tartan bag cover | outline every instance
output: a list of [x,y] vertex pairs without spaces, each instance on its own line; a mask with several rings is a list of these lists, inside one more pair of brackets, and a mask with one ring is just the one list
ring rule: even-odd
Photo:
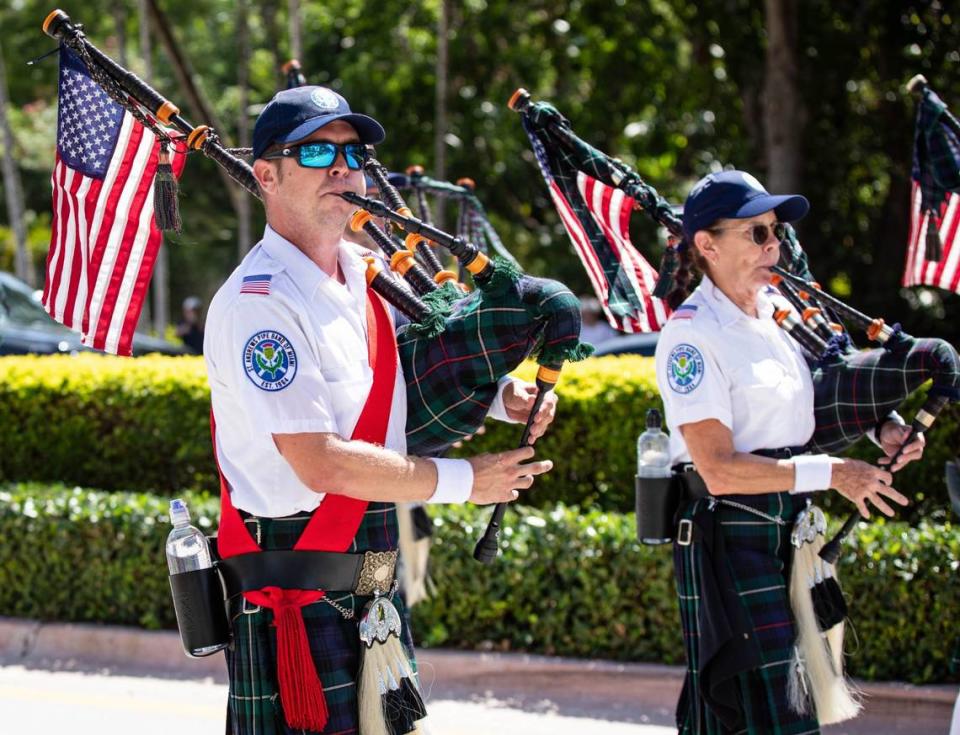
[[[675,571],[687,665],[683,692],[677,708],[677,724],[680,735],[813,735],[820,732],[817,719],[792,712],[787,699],[787,682],[796,636],[789,600],[788,585],[792,548],[789,538],[794,518],[806,507],[806,496],[781,493],[724,497],[785,521],[785,526],[763,519],[750,512],[720,503],[708,511],[710,500],[698,500],[681,509],[681,518],[690,519],[704,513],[713,516],[714,533],[722,537],[722,558],[713,559],[714,564],[725,564],[734,581],[739,601],[752,629],[753,646],[744,641],[742,662],[735,651],[729,658],[742,665],[752,662],[745,654],[757,647],[761,661],[748,669],[733,673],[734,686],[726,690],[726,706],[709,706],[710,694],[704,689],[712,684],[701,677],[711,662],[701,659],[710,649],[715,632],[706,625],[716,614],[717,599],[704,592],[708,590],[703,555],[709,553],[702,542],[674,546]],[[739,715],[732,726],[731,711],[739,710]]]
[[[305,731],[326,732],[329,715],[321,679],[318,674],[303,614],[304,607],[324,598],[325,590],[289,590],[266,586],[260,590],[241,593],[244,600],[256,606],[271,609],[276,630],[276,673],[284,718],[289,726]],[[373,384],[353,433],[352,439],[382,444],[386,433],[397,364],[397,355],[391,320],[382,301],[371,289],[367,292],[368,355],[373,372]],[[368,502],[329,493],[313,513],[293,547],[295,550],[346,551],[353,543],[368,506]],[[217,541],[219,554],[223,558],[245,553],[258,553],[261,549],[230,500],[229,487],[221,473],[221,518]]]
[[467,296],[448,285],[424,297],[439,318],[431,324],[407,324],[399,327],[397,342],[407,388],[408,413],[406,427],[408,450],[412,455],[427,456],[441,454],[455,442],[476,431],[483,422],[496,395],[498,380],[518,367],[531,354],[541,365],[556,366],[567,360],[580,360],[592,353],[592,348],[579,342],[581,320],[578,299],[560,282],[521,274],[510,262],[495,258],[493,275]]
[[945,395],[953,400],[960,398],[960,360],[955,349],[944,340],[935,338],[913,338],[897,330],[883,347],[836,356],[828,362],[813,368],[815,431],[809,445],[817,451],[834,452],[842,450],[876,427],[912,393],[929,380],[934,381],[929,393]]

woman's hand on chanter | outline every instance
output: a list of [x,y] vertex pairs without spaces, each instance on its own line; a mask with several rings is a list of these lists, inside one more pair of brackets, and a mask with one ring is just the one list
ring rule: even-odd
[[888,471],[856,459],[843,459],[832,467],[832,486],[842,495],[856,505],[862,517],[870,519],[867,500],[885,515],[891,518],[895,513],[894,509],[886,502],[885,498],[903,506],[909,505],[908,499],[892,487],[892,474]]
[[[887,421],[882,425],[879,435],[881,447],[887,456],[877,462],[882,465],[888,465],[891,459],[897,452],[910,433],[910,427],[894,421]],[[909,463],[922,457],[925,445],[925,436],[921,433],[916,436],[905,449],[893,467],[888,469],[892,472],[897,472]]]

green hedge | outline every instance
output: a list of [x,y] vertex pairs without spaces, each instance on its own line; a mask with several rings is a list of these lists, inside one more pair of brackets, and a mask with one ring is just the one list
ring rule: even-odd
[[[422,645],[507,650],[636,661],[682,663],[682,654],[669,548],[641,546],[635,541],[632,515],[581,513],[569,508],[511,511],[504,534],[503,557],[489,567],[478,564],[470,556],[490,509],[449,507],[434,511],[435,543],[431,556],[436,593],[414,609],[416,631]],[[168,529],[166,498],[147,494],[108,493],[33,484],[0,486],[0,615],[58,621],[90,621],[158,628],[174,626],[162,546]],[[862,531],[840,566],[860,644],[849,658],[851,673],[867,678],[931,682],[946,681],[960,600],[956,572],[960,559],[960,540],[955,527],[922,524],[918,527],[876,524]],[[214,529],[218,507],[214,497],[187,496],[195,523],[208,532]]]
[[[110,490],[143,490],[168,494],[190,489],[211,490],[218,488],[209,440],[209,398],[202,358],[112,358],[92,355],[75,357],[0,357],[0,424],[8,429],[0,434],[0,481],[56,481]],[[555,460],[555,469],[540,480],[526,502],[545,508],[557,502],[622,511],[632,509],[635,444],[647,408],[659,405],[651,358],[609,356],[566,366],[561,379],[558,417],[546,436],[538,443],[538,455]],[[942,464],[960,449],[960,409],[946,410],[931,433],[926,460],[907,469],[897,481],[898,488],[920,501],[910,518],[947,506]],[[461,455],[512,448],[519,442],[520,427],[490,420],[487,433],[458,450]],[[864,459],[874,459],[879,451],[865,440],[853,451]],[[535,367],[526,364],[518,374],[532,379]],[[916,399],[903,412],[911,417],[920,400]]]

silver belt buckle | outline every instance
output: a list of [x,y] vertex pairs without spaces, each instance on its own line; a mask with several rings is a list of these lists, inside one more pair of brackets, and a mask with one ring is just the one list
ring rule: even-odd
[[677,534],[676,543],[681,546],[688,546],[692,543],[693,527],[692,520],[688,519],[682,519],[679,523]]
[[359,576],[354,593],[360,596],[367,596],[372,595],[377,591],[384,593],[390,589],[394,578],[398,552],[394,550],[381,552],[369,551],[365,552]]

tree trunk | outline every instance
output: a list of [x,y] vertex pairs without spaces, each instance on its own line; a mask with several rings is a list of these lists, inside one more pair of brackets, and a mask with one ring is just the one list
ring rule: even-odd
[[[448,82],[448,41],[450,12],[451,14],[450,0],[441,0],[437,36],[435,129],[434,142],[434,176],[441,181],[446,179],[446,139],[448,125],[447,104]],[[445,212],[442,203],[435,208],[434,216],[436,227],[444,229]]]
[[[153,329],[157,335],[161,337],[165,335],[170,313],[169,298],[169,260],[162,232],[161,238],[153,273],[151,286],[153,301]],[[139,32],[140,50],[144,66],[144,82],[152,84],[152,41],[150,33],[151,23],[148,8],[148,0],[139,0]]]
[[[237,0],[236,13],[238,58],[237,63],[237,80],[239,91],[239,109],[237,121],[238,146],[247,148],[250,144],[250,130],[248,115],[249,79],[248,61],[250,56],[248,14],[248,0]],[[251,211],[250,196],[241,196],[238,200],[238,242],[237,249],[238,261],[244,257],[252,246]]]
[[300,0],[289,0],[288,4],[289,12],[290,57],[303,63],[302,34],[302,24]]
[[124,3],[118,2],[113,7],[113,14],[115,30],[117,41],[117,61],[123,68],[128,68],[127,52],[126,47],[127,43],[126,26],[127,11]]
[[6,71],[2,56],[2,48],[0,48],[0,127],[2,131],[3,155],[2,164],[4,184],[9,220],[15,243],[15,275],[36,288],[37,283],[32,261],[27,251],[23,195],[20,178],[15,157],[15,142],[7,114],[9,107],[8,89]]
[[[201,123],[208,125],[216,130],[224,147],[229,145],[226,129],[215,116],[213,110],[194,81],[195,76],[194,72],[176,40],[166,16],[158,6],[156,0],[140,0],[149,9],[149,18],[154,26],[171,64],[175,76],[189,103],[202,118]],[[247,195],[219,164],[216,168],[225,186],[235,213],[239,216],[240,208],[239,200]]]
[[767,35],[763,112],[764,126],[765,156],[768,168],[765,183],[772,193],[790,193],[800,190],[802,176],[801,163],[802,132],[806,119],[806,112],[800,94],[798,78],[797,32],[798,12],[797,0],[765,0],[765,19]]

